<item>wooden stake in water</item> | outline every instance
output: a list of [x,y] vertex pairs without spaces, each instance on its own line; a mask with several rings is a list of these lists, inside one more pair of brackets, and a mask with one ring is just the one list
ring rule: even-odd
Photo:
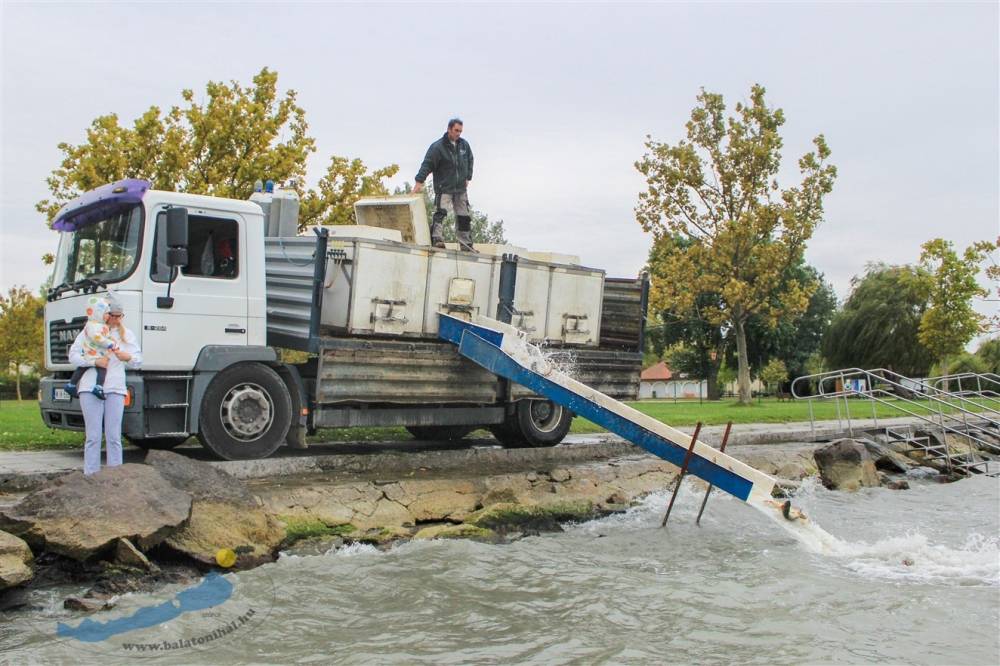
[[[714,485],[710,483],[707,489],[696,520],[696,524],[700,527],[700,520],[705,509],[709,496],[711,493]],[[720,453],[724,452],[726,447],[732,426],[732,422],[730,420],[727,424],[721,443],[720,450],[719,448]]]
[[677,496],[682,481],[687,471],[702,425],[700,421],[697,424],[691,439],[690,445],[685,456],[680,472],[677,478],[675,487],[665,515],[661,523],[661,528],[665,526],[668,520]]

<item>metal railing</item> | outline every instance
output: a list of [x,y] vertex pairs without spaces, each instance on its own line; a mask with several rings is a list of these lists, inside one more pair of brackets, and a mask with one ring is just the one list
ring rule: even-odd
[[[977,403],[985,410],[1000,414],[1000,375],[993,373],[979,373],[965,372],[929,378],[920,381],[925,384],[953,395],[964,397]],[[956,387],[953,391],[952,386]]]
[[[983,437],[983,430],[1000,431],[1000,411],[982,404],[974,399],[943,390],[924,380],[913,380],[887,369],[866,370],[858,368],[850,368],[800,377],[792,383],[792,394],[796,399],[809,401],[810,422],[815,436],[814,400],[833,400],[837,408],[838,424],[842,427],[846,418],[848,432],[854,436],[854,420],[859,417],[851,415],[851,399],[868,399],[875,425],[878,429],[878,406],[882,405],[894,411],[920,420],[940,430],[949,467],[959,469],[967,473],[978,470],[992,475],[996,474],[990,460],[980,460],[974,449],[1000,455],[1000,445]],[[948,433],[965,439],[968,445],[968,457],[956,462],[947,446]]]

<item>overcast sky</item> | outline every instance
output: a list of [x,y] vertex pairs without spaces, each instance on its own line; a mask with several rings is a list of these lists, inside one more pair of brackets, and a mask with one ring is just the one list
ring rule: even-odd
[[769,103],[785,109],[785,172],[794,177],[795,162],[816,133],[825,133],[840,174],[806,258],[830,279],[841,299],[868,262],[913,263],[923,242],[938,235],[963,246],[1000,235],[1000,92],[998,3],[770,4],[506,4],[399,4],[19,3],[2,1],[2,180],[0,289],[23,283],[35,289],[48,275],[39,258],[57,246],[33,204],[48,195],[44,179],[60,162],[59,142],[81,143],[91,119],[114,111],[127,124],[151,105],[178,105],[183,87],[202,92],[208,79],[247,83],[264,65],[279,72],[279,87],[296,89],[319,149],[309,162],[310,185],[317,181],[332,154],[361,158],[372,168],[395,162],[402,169],[391,185],[411,181],[427,146],[443,132],[447,117],[461,115],[477,160],[470,194],[473,206],[503,221],[510,242],[533,249],[569,252],[615,276],[634,276],[644,264],[651,240],[636,224],[633,211],[643,181],[632,165],[643,154],[645,134],[666,142],[678,141],[700,86],[723,94],[730,104],[745,98],[754,81],[767,87]]

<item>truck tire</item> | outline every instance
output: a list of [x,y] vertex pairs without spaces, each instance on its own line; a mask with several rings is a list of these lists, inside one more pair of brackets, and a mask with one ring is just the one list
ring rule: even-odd
[[145,450],[170,450],[184,443],[190,437],[184,436],[177,436],[175,437],[132,438],[127,438],[132,445]]
[[546,447],[558,445],[565,437],[569,430],[574,415],[568,410],[547,400],[522,400],[517,403],[516,412],[503,423],[492,426],[491,431],[496,439],[509,448],[529,447]]
[[469,426],[461,425],[459,426],[406,426],[406,428],[413,436],[416,440],[433,441],[452,441],[461,439],[475,429],[475,426]]
[[256,363],[242,363],[223,370],[213,379],[205,393],[200,414],[198,438],[204,446],[217,456],[227,460],[247,460],[267,457],[281,445],[290,427],[292,415],[291,398],[283,381],[272,368]]

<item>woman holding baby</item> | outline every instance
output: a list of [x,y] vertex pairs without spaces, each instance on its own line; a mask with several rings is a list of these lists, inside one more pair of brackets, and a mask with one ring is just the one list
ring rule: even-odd
[[[89,475],[100,471],[102,434],[106,441],[107,467],[122,465],[121,429],[127,391],[125,377],[125,369],[138,369],[141,364],[141,354],[135,334],[123,325],[124,312],[122,306],[115,299],[91,299],[88,312],[103,313],[103,320],[107,327],[106,333],[110,341],[103,350],[97,348],[87,327],[77,336],[69,351],[69,360],[76,368],[87,368],[76,384],[85,424],[84,474]],[[101,381],[98,377],[98,368],[105,369]]]

